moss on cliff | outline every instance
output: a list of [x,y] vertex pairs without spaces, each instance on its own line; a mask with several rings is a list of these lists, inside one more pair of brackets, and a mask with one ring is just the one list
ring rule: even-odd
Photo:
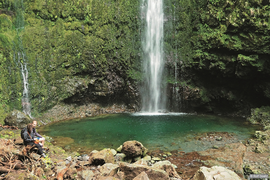
[[[32,108],[35,114],[51,107],[57,103],[75,95],[77,91],[70,93],[69,89],[70,88],[78,88],[75,84],[70,81],[75,78],[83,79],[87,88],[78,93],[81,94],[92,93],[88,90],[89,82],[94,79],[98,84],[104,81],[108,81],[112,88],[117,83],[115,79],[110,79],[110,76],[121,77],[124,83],[119,91],[114,92],[113,95],[122,94],[128,81],[132,81],[128,72],[132,69],[133,63],[138,58],[139,40],[138,27],[140,22],[137,20],[138,14],[138,2],[132,1],[113,1],[107,0],[103,1],[81,0],[75,2],[73,1],[39,0],[29,1],[25,0],[23,4],[16,0],[0,1],[1,8],[0,19],[1,26],[0,35],[1,62],[1,82],[6,85],[0,89],[0,103],[6,99],[10,101],[2,104],[8,104],[13,108],[21,109],[20,105],[22,90],[22,78],[20,72],[20,66],[15,62],[19,60],[16,54],[19,52],[24,52],[26,58],[29,75],[30,92]],[[69,88],[64,88],[64,83],[70,84]]]
[[[69,102],[101,102],[105,104],[110,102],[121,101],[127,104],[131,102],[130,93],[135,98],[134,88],[128,86],[136,86],[141,79],[141,45],[142,21],[139,9],[139,1],[123,0],[114,1],[110,0],[99,1],[85,0],[72,1],[54,0],[27,0],[23,1],[13,0],[0,0],[0,83],[0,111],[16,108],[20,110],[23,86],[19,63],[22,59],[18,56],[18,52],[25,54],[27,66],[29,71],[30,97],[34,113],[39,113],[62,101]],[[164,30],[164,48],[167,71],[167,79],[169,83],[179,86],[177,92],[191,105],[186,108],[205,109],[214,113],[216,107],[224,107],[239,110],[268,104],[270,96],[270,86],[266,79],[270,79],[269,68],[270,40],[270,2],[263,0],[239,0],[170,0],[164,2],[165,19]],[[77,79],[79,83],[74,83]]]
[[[265,105],[270,102],[269,95],[269,87],[266,81],[270,76],[269,72],[270,36],[270,23],[269,25],[270,15],[269,11],[270,5],[269,1],[259,1],[209,0],[194,0],[184,1],[172,1],[176,10],[173,20],[173,36],[170,44],[175,44],[169,52],[174,54],[174,60],[166,58],[169,70],[168,75],[173,77],[177,76],[181,84],[186,84],[183,89],[191,89],[187,91],[198,91],[199,95],[195,97],[185,96],[188,93],[180,92],[183,99],[190,103],[189,108],[202,109],[210,109],[210,112],[218,112],[243,111],[239,114],[248,114],[251,107]],[[174,73],[177,68],[177,74]]]

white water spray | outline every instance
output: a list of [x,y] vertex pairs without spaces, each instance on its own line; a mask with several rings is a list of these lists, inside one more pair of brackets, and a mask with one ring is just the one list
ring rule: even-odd
[[25,60],[25,56],[24,53],[22,53],[18,52],[18,63],[20,64],[22,76],[23,78],[23,93],[22,102],[23,112],[27,115],[32,119],[31,112],[31,105],[29,99],[29,92],[28,75],[27,64]]
[[163,4],[162,0],[144,0],[142,5],[143,7],[142,14],[145,14],[145,18],[146,22],[145,33],[143,36],[143,49],[145,57],[144,58],[144,70],[146,77],[145,86],[142,92],[142,111],[154,113],[152,112],[158,112],[165,108],[165,100],[166,95],[164,90],[162,90],[162,78],[164,65],[163,56]]

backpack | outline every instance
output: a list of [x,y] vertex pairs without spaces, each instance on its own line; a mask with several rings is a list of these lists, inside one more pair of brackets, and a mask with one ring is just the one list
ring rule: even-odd
[[24,134],[23,136],[24,133],[27,129],[27,127],[26,127],[22,129],[21,132],[21,138],[24,139]]

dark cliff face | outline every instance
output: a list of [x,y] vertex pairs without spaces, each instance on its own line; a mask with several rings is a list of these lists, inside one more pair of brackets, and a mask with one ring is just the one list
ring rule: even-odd
[[[269,14],[270,5],[269,1],[227,1],[223,0],[201,1],[180,1],[176,14],[179,14],[175,20],[180,24],[175,27],[173,36],[170,40],[177,45],[177,65],[171,63],[170,58],[167,59],[168,71],[169,76],[175,76],[175,67],[177,70],[178,83],[172,83],[170,88],[172,92],[176,90],[181,96],[181,101],[175,102],[171,101],[170,107],[174,109],[192,109],[198,112],[204,112],[242,115],[249,114],[252,107],[258,107],[270,104],[270,88],[268,80],[270,77],[269,65],[270,43],[270,12]],[[169,52],[174,52],[176,48],[172,46]],[[169,94],[172,99],[177,95]]]
[[[29,73],[29,95],[32,106],[32,112],[37,114],[49,109],[59,102],[70,104],[79,104],[98,103],[104,106],[115,103],[127,105],[135,109],[139,108],[140,100],[137,89],[141,79],[141,41],[142,25],[140,10],[140,1],[113,1],[109,0],[99,1],[81,0],[77,2],[71,1],[49,1],[41,0],[29,1],[8,0],[0,2],[0,83],[0,113],[14,108],[21,109],[21,100],[23,89],[20,61],[26,63]],[[270,6],[267,0],[250,1],[214,0],[170,0],[164,2],[165,19],[164,56],[166,60],[166,69],[167,75],[164,79],[168,82],[168,109],[176,111],[191,111],[245,115],[251,108],[269,104],[270,92],[269,73],[270,35]],[[19,54],[25,54],[24,60]]]

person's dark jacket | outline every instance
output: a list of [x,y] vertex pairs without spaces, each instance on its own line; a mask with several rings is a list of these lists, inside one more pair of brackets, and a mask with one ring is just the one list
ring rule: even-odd
[[[34,143],[34,135],[32,131],[30,134],[30,136],[29,135],[27,130],[25,131],[24,131],[23,135],[24,139],[23,140],[25,145],[33,145]],[[30,137],[31,136],[31,139]]]
[[30,137],[29,135],[27,129],[26,132],[25,130],[23,134],[24,140],[24,144],[25,146],[29,145],[33,146],[34,145],[38,148],[38,152],[37,153],[41,155],[43,154],[43,150],[40,144],[35,144],[34,141],[34,135],[33,131],[30,133]]

